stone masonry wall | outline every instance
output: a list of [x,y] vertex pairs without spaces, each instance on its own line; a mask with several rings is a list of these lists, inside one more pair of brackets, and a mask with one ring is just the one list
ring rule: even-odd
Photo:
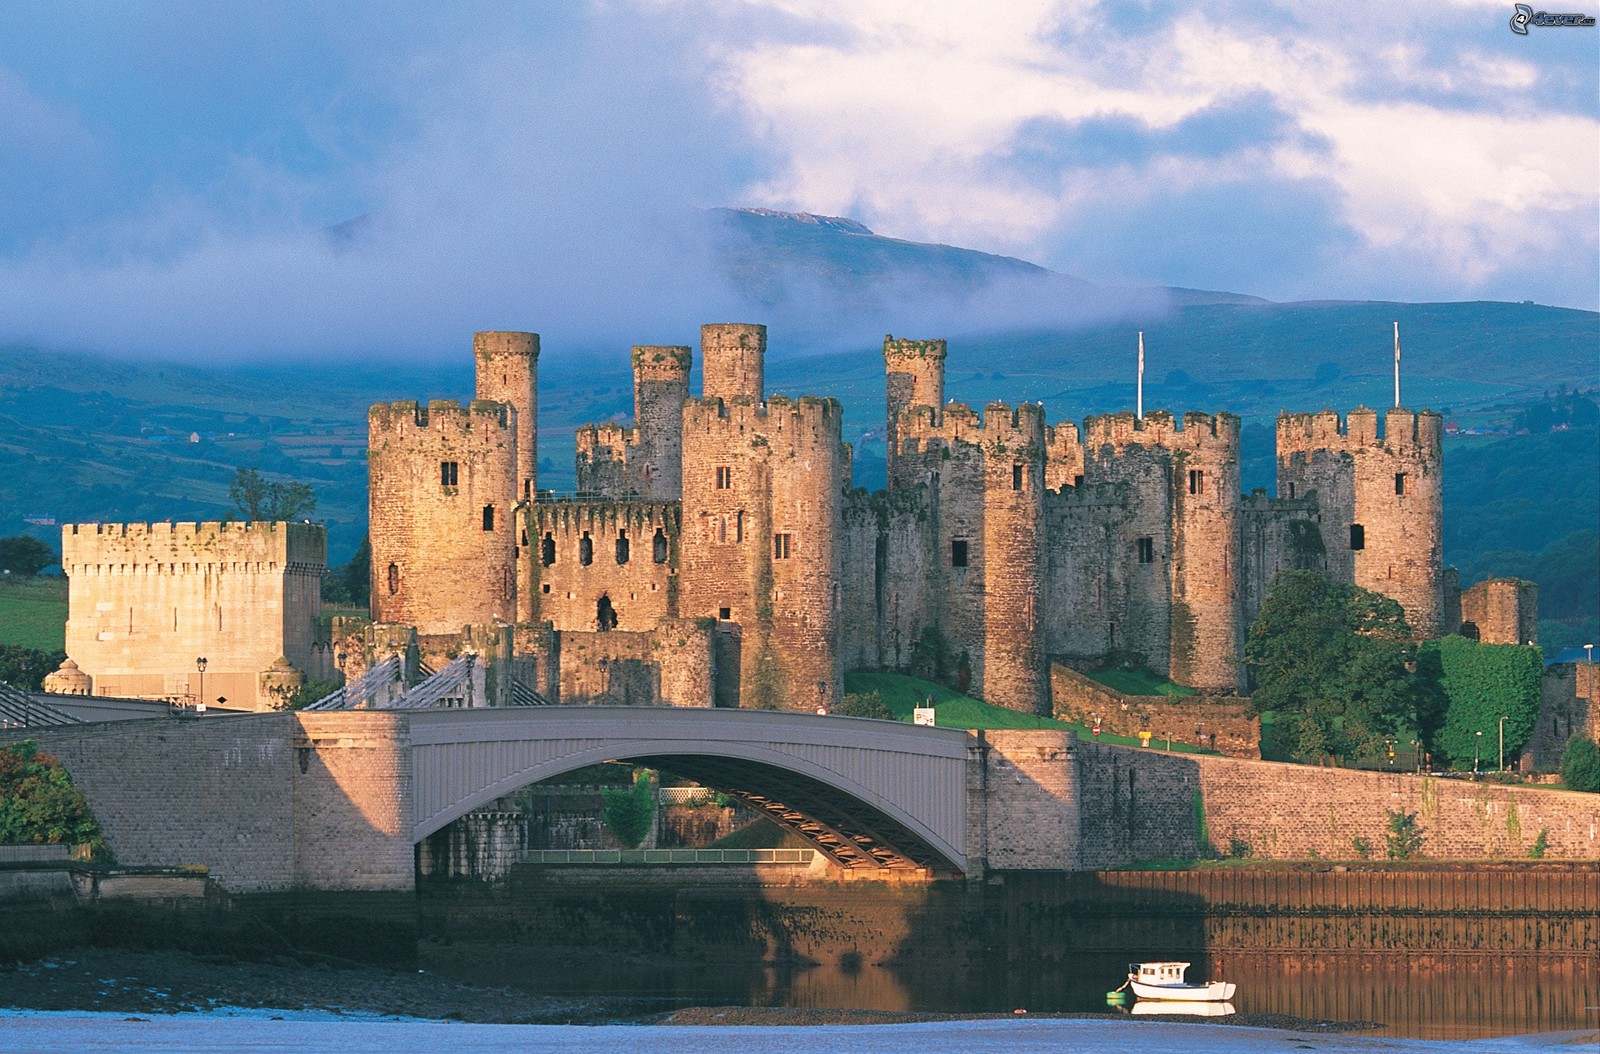
[[69,524],[62,528],[62,562],[69,579],[69,616],[66,626],[66,650],[81,671],[92,678],[92,694],[138,697],[199,696],[201,679],[195,658],[206,656],[205,702],[225,696],[233,706],[267,708],[273,700],[259,691],[259,677],[281,655],[302,672],[322,666],[316,639],[321,577],[326,569],[326,529],[309,523],[219,523]]
[[1140,696],[1121,693],[1057,662],[1051,668],[1052,697],[1055,717],[1088,726],[1098,717],[1104,734],[1131,737],[1149,731],[1153,745],[1169,741],[1212,749],[1231,757],[1259,758],[1260,720],[1247,716],[1248,700],[1237,696],[1198,694],[1187,696]]
[[1508,644],[1537,644],[1538,612],[1538,588],[1536,583],[1515,579],[1487,579],[1472,586],[1460,594],[1462,635],[1487,643]]
[[1523,751],[1519,764],[1521,771],[1557,771],[1567,743],[1572,736],[1582,734],[1600,742],[1600,671],[1600,666],[1588,662],[1550,665],[1544,669],[1541,688],[1541,706],[1533,733]]
[[[474,334],[476,399],[512,405],[516,413],[516,500],[533,500],[537,492],[537,424],[538,420],[537,367],[540,350],[540,336],[535,333],[505,331],[497,332],[487,331]],[[505,512],[509,522],[510,509]]]
[[92,807],[109,846],[121,863],[137,866],[206,865],[212,878],[232,892],[265,892],[299,888],[337,890],[409,890],[413,886],[407,739],[404,714],[364,712],[341,714],[273,714],[194,720],[164,719],[28,731],[28,736],[60,759]]
[[530,508],[528,549],[533,565],[534,618],[551,622],[557,631],[599,632],[601,611],[607,612],[608,628],[646,632],[661,618],[676,614],[678,582],[673,558],[678,542],[680,510],[676,503],[618,502],[540,502]]
[[414,861],[411,825],[411,768],[407,717],[401,712],[294,713],[300,731],[295,741],[294,790],[295,877],[297,886],[316,889],[365,890],[411,890],[414,885]]
[[464,408],[449,400],[435,400],[424,408],[413,402],[379,403],[369,410],[369,469],[370,533],[373,556],[372,613],[374,621],[414,625],[421,633],[451,633],[465,625],[515,621],[518,533],[514,515],[517,499],[516,412],[509,404],[477,401]]

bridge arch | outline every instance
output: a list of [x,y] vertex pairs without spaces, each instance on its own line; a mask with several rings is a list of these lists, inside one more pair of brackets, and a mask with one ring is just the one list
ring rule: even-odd
[[410,714],[413,841],[419,841],[465,814],[518,789],[582,767],[613,760],[658,767],[733,796],[808,840],[844,867],[921,867],[958,872],[966,870],[966,757],[971,738],[961,730],[921,728],[885,722],[775,712],[661,708],[589,707],[435,711]]

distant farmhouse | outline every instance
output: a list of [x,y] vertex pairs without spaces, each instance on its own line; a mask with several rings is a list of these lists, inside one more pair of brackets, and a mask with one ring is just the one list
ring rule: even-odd
[[1216,696],[1240,692],[1244,635],[1279,570],[1307,567],[1395,598],[1419,638],[1463,631],[1487,641],[1534,641],[1536,598],[1528,583],[1488,582],[1462,594],[1441,564],[1441,417],[1429,411],[1285,413],[1278,420],[1278,496],[1240,493],[1240,420],[1229,414],[1124,413],[1049,424],[1040,405],[991,403],[981,411],[944,400],[945,341],[886,338],[888,489],[872,494],[851,487],[851,446],[841,440],[841,406],[833,399],[764,395],[765,326],[715,323],[701,328],[702,394],[690,396],[691,347],[633,347],[634,425],[588,425],[577,433],[577,494],[537,488],[537,333],[477,333],[475,401],[381,402],[369,410],[372,621],[341,620],[319,636],[320,580],[327,562],[322,528],[307,524],[69,525],[63,528],[63,564],[72,581],[67,664],[50,687],[80,693],[194,697],[198,655],[209,659],[205,694],[259,707],[278,705],[307,677],[356,679],[394,658],[413,677],[471,655],[480,661],[470,706],[528,702],[828,709],[840,701],[844,669],[909,669],[939,676],[994,704],[1038,714],[1052,710],[1052,671],[1129,662]]

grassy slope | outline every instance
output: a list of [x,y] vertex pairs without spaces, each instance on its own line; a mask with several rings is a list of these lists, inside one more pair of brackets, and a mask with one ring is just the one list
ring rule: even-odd
[[67,581],[61,577],[24,578],[0,575],[0,644],[18,645],[48,651],[64,649],[64,625],[67,615]]
[[[1122,746],[1140,746],[1137,738],[1108,735],[1094,736],[1088,727],[1050,718],[1027,714],[991,705],[935,683],[900,674],[872,671],[853,671],[845,675],[845,691],[853,694],[878,693],[898,721],[911,722],[915,708],[932,697],[938,726],[979,730],[1006,729],[1023,729],[1071,730],[1077,732],[1082,739]],[[1174,743],[1173,752],[1196,753],[1194,748]]]
[[1145,669],[1131,669],[1109,668],[1092,672],[1087,675],[1094,680],[1126,695],[1182,697],[1195,694],[1195,690],[1157,676]]

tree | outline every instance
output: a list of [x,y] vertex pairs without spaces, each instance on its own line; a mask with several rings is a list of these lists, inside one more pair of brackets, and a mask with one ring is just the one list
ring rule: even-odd
[[31,577],[45,567],[58,562],[57,553],[46,543],[29,535],[17,535],[0,538],[0,570]]
[[1278,575],[1249,634],[1244,656],[1257,686],[1250,700],[1251,714],[1274,713],[1278,725],[1285,727],[1287,752],[1297,760],[1308,761],[1328,757],[1347,762],[1381,749],[1384,740],[1406,729],[1425,727],[1433,720],[1431,699],[1418,688],[1409,669],[1416,651],[1399,605],[1391,599],[1353,585],[1330,582],[1314,571],[1285,571]]
[[58,669],[68,656],[64,651],[49,652],[18,645],[0,644],[0,681],[22,690],[36,691],[41,689],[44,677]]
[[1562,778],[1568,789],[1590,792],[1600,792],[1600,746],[1592,739],[1580,733],[1570,737],[1563,754],[1560,767]]
[[1445,704],[1442,725],[1429,737],[1432,751],[1449,758],[1457,768],[1463,768],[1476,757],[1495,765],[1499,759],[1501,720],[1504,716],[1504,747],[1506,756],[1515,758],[1533,732],[1540,705],[1543,667],[1542,652],[1535,646],[1481,643],[1458,636],[1451,636],[1423,645],[1418,660],[1419,678],[1435,681]]
[[317,500],[311,486],[305,483],[284,483],[269,481],[255,468],[239,468],[230,487],[229,496],[247,520],[272,522],[307,518],[316,508]]
[[100,830],[83,795],[73,784],[67,772],[53,756],[39,752],[35,741],[27,740],[0,748],[0,844],[75,843],[95,842]]
[[635,770],[632,788],[602,788],[604,807],[603,820],[624,849],[638,848],[649,834],[654,820],[656,801],[656,795],[650,772],[644,769]]
[[834,709],[834,713],[839,716],[866,718],[882,720],[894,720],[894,715],[889,707],[877,691],[866,693],[848,693],[844,695],[839,705]]

